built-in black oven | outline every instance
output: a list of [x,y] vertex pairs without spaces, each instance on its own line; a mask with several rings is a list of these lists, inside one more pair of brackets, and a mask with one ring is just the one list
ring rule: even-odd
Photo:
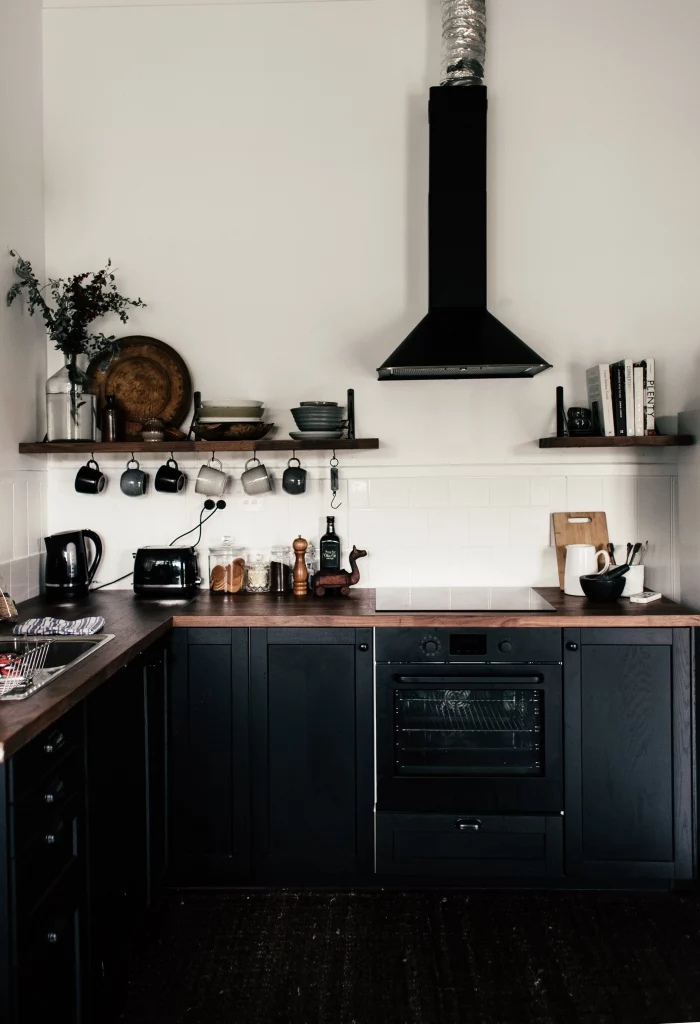
[[484,813],[515,814],[560,814],[563,808],[561,632],[547,629],[438,630],[396,629],[376,630],[377,768],[377,810],[381,812],[461,812],[473,807]]

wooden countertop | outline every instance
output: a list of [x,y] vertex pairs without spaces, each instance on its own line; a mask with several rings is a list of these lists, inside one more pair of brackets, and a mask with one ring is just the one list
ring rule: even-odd
[[[97,592],[78,602],[62,605],[48,602],[43,597],[24,603],[20,608],[21,619],[49,614],[73,618],[85,615],[102,615],[106,619],[105,632],[115,634],[113,640],[26,701],[0,703],[0,761],[9,757],[160,638],[166,636],[173,627],[225,628],[244,627],[449,627],[510,628],[567,627],[700,627],[700,614],[665,599],[643,606],[622,599],[611,606],[590,604],[586,599],[567,597],[556,588],[536,588],[557,609],[555,613],[460,613],[384,614],[375,612],[375,595],[372,589],[357,589],[348,597],[302,598],[255,595],[223,597],[204,591],[190,602],[169,603],[137,601],[131,591]],[[10,633],[7,626],[0,633]]]

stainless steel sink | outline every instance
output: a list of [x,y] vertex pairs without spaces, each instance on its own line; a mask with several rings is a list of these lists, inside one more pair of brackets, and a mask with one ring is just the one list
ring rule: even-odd
[[[13,701],[26,699],[54,680],[67,670],[85,659],[114,638],[113,634],[97,634],[92,636],[20,637],[12,637],[0,638],[0,655],[24,656],[27,665],[31,666],[33,660],[38,660],[42,667],[30,670],[15,682],[11,690],[0,697],[0,701]],[[9,684],[11,680],[0,675],[0,688],[5,684]],[[45,659],[42,645],[46,646]],[[36,659],[32,659],[32,654],[38,655]]]

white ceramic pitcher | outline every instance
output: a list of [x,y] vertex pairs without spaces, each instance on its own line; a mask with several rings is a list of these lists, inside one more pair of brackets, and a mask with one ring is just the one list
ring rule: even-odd
[[[606,571],[610,565],[610,558],[607,551],[603,549],[596,551],[594,544],[571,544],[566,546],[564,589],[565,594],[573,596],[584,596],[579,579],[583,575],[600,574]],[[604,560],[603,568],[599,570],[598,560],[602,556]]]

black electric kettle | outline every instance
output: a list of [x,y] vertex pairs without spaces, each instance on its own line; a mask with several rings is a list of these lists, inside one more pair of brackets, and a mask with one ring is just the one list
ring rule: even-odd
[[[90,584],[98,567],[102,554],[102,543],[97,534],[90,530],[64,532],[44,538],[47,554],[45,576],[46,595],[50,597],[63,598],[75,598],[87,595]],[[89,565],[86,544],[86,538],[93,542],[95,552],[93,560]]]

